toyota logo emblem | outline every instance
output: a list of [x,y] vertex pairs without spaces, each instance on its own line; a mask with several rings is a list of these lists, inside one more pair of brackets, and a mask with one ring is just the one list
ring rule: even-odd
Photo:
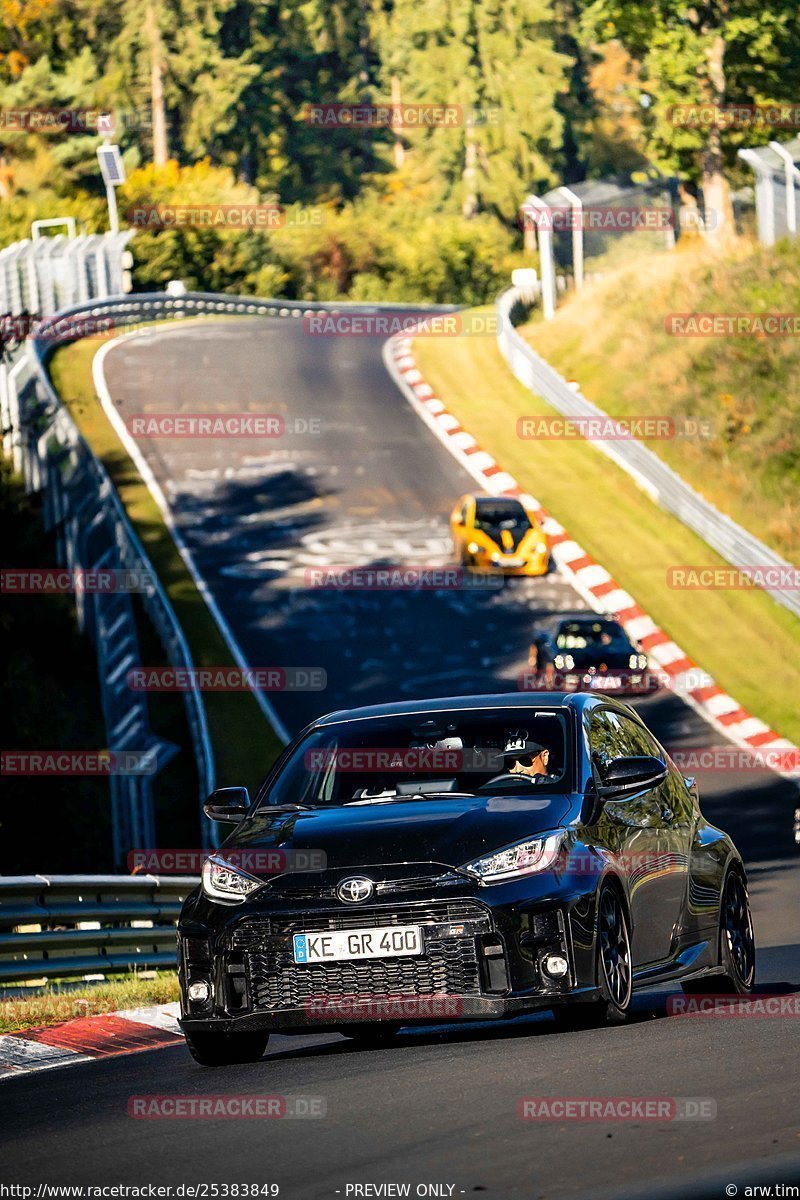
[[344,902],[351,903],[357,903],[364,902],[372,896],[374,891],[374,883],[366,877],[350,877],[341,881],[336,890],[338,898]]

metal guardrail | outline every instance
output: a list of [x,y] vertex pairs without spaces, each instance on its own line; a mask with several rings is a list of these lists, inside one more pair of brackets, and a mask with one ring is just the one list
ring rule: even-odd
[[[158,321],[210,315],[234,316],[299,317],[316,312],[368,314],[419,310],[419,305],[341,304],[275,300],[204,293],[109,295],[76,305],[44,318],[13,365],[0,367],[4,449],[22,474],[28,491],[43,491],[46,527],[57,531],[60,561],[72,568],[134,569],[147,579],[142,601],[172,666],[193,669],[189,646],[167,596],[105,470],[95,458],[54,389],[46,367],[47,356],[59,346],[108,327],[121,330]],[[129,693],[125,677],[138,655],[136,631],[129,595],[85,596],[76,595],[79,620],[96,642],[104,712],[110,749],[154,751],[154,762],[159,768],[174,749],[156,740],[148,728],[146,696]],[[111,776],[115,863],[121,865],[129,848],[156,844],[153,830],[151,776]],[[214,763],[202,694],[196,688],[183,693],[199,778],[200,804],[215,787]],[[215,845],[217,832],[200,811],[203,843]],[[453,311],[454,306],[430,306],[443,311]]]
[[[791,564],[717,509],[697,493],[654,453],[634,438],[615,441],[599,440],[594,443],[597,448],[631,476],[663,508],[674,515],[730,564],[738,568],[767,567],[792,570]],[[499,320],[498,346],[516,378],[565,417],[608,419],[608,415],[571,387],[515,330],[513,321],[526,299],[519,289],[509,289],[497,301]],[[796,615],[800,615],[800,592],[780,587],[764,587],[771,597]]]
[[0,984],[39,979],[51,979],[176,966],[176,923],[183,901],[199,882],[195,877],[30,875],[0,877]]
[[800,136],[785,143],[771,141],[768,146],[741,148],[737,152],[739,157],[751,167],[755,174],[755,199],[758,237],[761,243],[768,246],[773,245],[777,239],[786,236],[793,238],[798,237],[798,214],[800,204]]
[[[38,336],[28,343],[29,353],[8,372],[8,405],[4,407],[6,436],[16,469],[22,472],[28,491],[42,492],[45,527],[56,532],[58,560],[69,568],[84,570],[135,571],[140,580],[142,602],[172,667],[193,668],[192,656],[177,617],[103,465],[94,456],[53,387],[45,366],[45,354],[62,340],[42,337]],[[117,754],[132,752],[142,757],[143,768],[131,774],[110,774],[114,862],[120,865],[131,846],[156,845],[152,807],[152,785],[155,774],[175,752],[175,747],[155,737],[150,727],[147,697],[127,688],[127,670],[139,663],[138,636],[130,593],[122,591],[76,593],[78,622],[96,644],[108,748]],[[197,690],[187,690],[183,695],[199,780],[199,804],[215,787],[215,769],[203,698]],[[214,834],[201,811],[203,841],[211,845]]]

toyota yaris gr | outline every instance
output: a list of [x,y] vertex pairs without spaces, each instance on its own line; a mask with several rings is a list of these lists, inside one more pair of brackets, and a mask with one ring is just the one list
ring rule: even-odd
[[202,883],[186,900],[178,926],[182,1029],[195,1059],[208,1065],[255,1060],[263,1054],[270,1031],[339,1030],[368,1044],[390,1038],[401,1025],[509,1016],[546,1007],[565,1025],[624,1020],[636,988],[677,980],[687,989],[747,994],[754,980],[755,951],[744,864],[729,836],[702,818],[694,780],[684,778],[636,713],[618,700],[577,693],[518,697],[500,695],[420,701],[334,713],[311,724],[285,749],[252,802],[242,787],[215,792],[205,807],[210,818],[235,824],[232,834],[205,862]]
[[549,569],[550,555],[547,537],[539,525],[533,512],[525,507],[520,500],[506,497],[478,496],[471,494],[462,497],[450,515],[450,527],[458,558],[463,566],[508,575],[545,575]]

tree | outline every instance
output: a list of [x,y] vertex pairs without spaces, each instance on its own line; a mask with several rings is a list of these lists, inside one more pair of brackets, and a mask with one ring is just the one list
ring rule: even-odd
[[[695,4],[682,0],[597,0],[586,9],[585,22],[601,40],[616,38],[642,63],[646,91],[652,97],[646,128],[649,149],[662,166],[702,184],[705,208],[713,214],[712,233],[721,240],[733,233],[732,205],[725,170],[733,167],[738,146],[765,142],[777,135],[774,128],[729,123],[723,111],[725,105],[754,105],[796,101],[796,81],[800,73],[800,27],[795,0],[699,0]],[[706,119],[699,112],[704,105],[708,113],[721,111],[718,119]]]
[[392,81],[398,78],[405,104],[445,104],[460,108],[462,119],[450,126],[403,130],[403,140],[409,152],[405,169],[414,179],[424,179],[439,190],[444,205],[455,200],[467,218],[487,208],[511,221],[530,186],[554,182],[559,173],[562,120],[555,107],[555,98],[567,88],[566,73],[571,61],[555,49],[551,0],[397,0],[392,4],[377,2],[373,14],[374,37],[381,53],[383,92],[388,96]]

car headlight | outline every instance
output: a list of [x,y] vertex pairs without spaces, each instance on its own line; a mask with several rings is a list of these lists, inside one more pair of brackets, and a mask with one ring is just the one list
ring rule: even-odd
[[522,842],[475,860],[465,865],[463,869],[477,876],[482,885],[501,883],[544,871],[552,867],[557,860],[564,836],[564,832],[560,831]]
[[629,667],[632,669],[637,669],[644,670],[648,664],[648,659],[646,655],[642,654],[631,654],[629,658]]
[[541,540],[536,546],[536,553],[540,554],[544,554],[547,550],[547,544]]
[[557,654],[554,659],[554,664],[555,668],[561,670],[565,669],[570,670],[574,668],[574,659],[572,655]]
[[479,552],[480,548],[478,544],[474,542],[470,542],[467,547],[469,554],[475,554]]
[[261,881],[237,870],[224,861],[210,856],[203,864],[202,873],[202,887],[206,895],[214,899],[230,903],[240,903],[253,892],[263,885]]

